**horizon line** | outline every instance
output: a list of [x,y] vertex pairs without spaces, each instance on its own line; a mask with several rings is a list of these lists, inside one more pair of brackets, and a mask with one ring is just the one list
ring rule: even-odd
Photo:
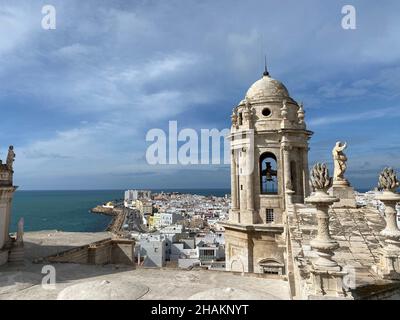
[[230,187],[222,188],[217,188],[213,187],[215,188],[131,188],[125,189],[127,188],[117,189],[109,189],[105,188],[93,189],[17,189],[16,192],[21,191],[116,191],[137,190],[150,190],[148,191],[157,190],[155,191],[164,190],[230,190]]

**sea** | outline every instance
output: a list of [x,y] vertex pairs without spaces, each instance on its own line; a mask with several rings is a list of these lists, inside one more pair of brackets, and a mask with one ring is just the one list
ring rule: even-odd
[[[73,191],[24,191],[18,190],[14,193],[12,212],[12,220],[10,228],[11,233],[17,231],[17,224],[20,218],[24,218],[24,231],[55,230],[73,232],[97,232],[104,231],[112,220],[109,216],[90,213],[90,209],[109,201],[118,200],[122,200],[124,196],[124,190],[95,190]],[[152,190],[152,192],[177,192],[191,194],[222,196],[226,194],[230,194],[230,189],[164,189],[162,190]],[[365,192],[369,190],[357,190],[360,192]]]
[[[91,214],[90,209],[105,202],[124,199],[124,190],[96,190],[74,191],[28,191],[18,190],[14,193],[12,212],[12,220],[10,228],[11,233],[17,231],[17,224],[20,218],[24,218],[24,231],[55,230],[73,232],[97,232],[104,231],[111,221],[111,217],[92,213]],[[166,189],[162,190],[151,190],[154,192],[178,192],[192,194],[222,196],[230,193],[230,189],[175,189],[173,190]]]

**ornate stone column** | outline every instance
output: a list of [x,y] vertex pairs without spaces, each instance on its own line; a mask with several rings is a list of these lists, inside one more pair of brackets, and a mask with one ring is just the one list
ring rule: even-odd
[[375,271],[385,279],[400,280],[400,231],[397,225],[397,216],[396,205],[400,200],[400,195],[395,192],[399,185],[395,171],[390,168],[385,168],[380,175],[379,180],[379,188],[383,190],[382,194],[376,197],[376,199],[381,201],[385,206],[385,216],[386,226],[384,230],[382,230],[380,234],[385,238],[385,245],[380,252],[380,263],[376,266],[374,266]]
[[247,188],[247,207],[248,211],[254,211],[254,188],[253,171],[254,167],[252,162],[254,161],[253,156],[254,155],[250,154],[249,150],[246,150],[246,168],[247,174],[246,178]]
[[313,168],[311,172],[311,184],[316,191],[309,197],[305,199],[305,202],[312,204],[316,207],[317,212],[316,214],[318,226],[317,227],[317,237],[310,242],[312,248],[315,249],[318,255],[318,259],[312,263],[313,267],[311,271],[313,283],[312,289],[314,294],[319,295],[331,295],[339,297],[345,297],[345,292],[343,289],[343,278],[346,273],[341,271],[342,269],[332,257],[334,254],[334,250],[338,248],[339,244],[335,240],[331,238],[329,227],[329,207],[335,202],[340,200],[332,196],[328,195],[327,191],[332,185],[332,179],[329,174],[326,164],[317,163]]
[[303,162],[302,160],[303,168],[303,186],[304,198],[310,196],[309,174],[309,169],[308,164],[309,166],[308,159],[308,154],[309,148],[310,147],[306,146],[303,151]]
[[332,178],[330,178],[328,170],[325,164],[316,164],[313,168],[311,174],[311,182],[316,191],[313,195],[305,199],[305,202],[312,204],[316,207],[317,212],[316,214],[318,225],[318,229],[317,237],[310,242],[312,248],[316,249],[319,257],[315,264],[318,267],[328,268],[337,267],[338,265],[336,261],[332,260],[333,250],[339,247],[338,243],[333,239],[331,237],[329,229],[329,207],[335,202],[339,201],[339,199],[328,195],[327,190],[332,186]]
[[232,205],[231,209],[233,210],[237,210],[238,209],[237,188],[237,170],[236,157],[236,153],[234,149],[233,149],[231,153],[231,197]]
[[282,140],[283,161],[283,175],[284,181],[283,194],[285,194],[285,209],[287,209],[290,202],[290,200],[286,191],[291,190],[293,190],[293,187],[290,174],[290,163],[289,152],[291,147],[288,145],[286,136],[285,138],[284,136]]
[[232,111],[231,120],[232,122],[230,139],[231,141],[231,208],[230,212],[229,219],[234,222],[238,222],[239,218],[237,213],[239,208],[238,201],[238,183],[237,160],[237,153],[235,147],[236,133],[238,117],[236,107]]
[[253,215],[254,207],[254,188],[253,184],[254,154],[254,140],[250,138],[253,137],[254,133],[252,133],[252,123],[251,121],[252,117],[251,104],[247,99],[245,105],[243,109],[243,113],[244,123],[246,131],[246,148],[242,150],[246,153],[245,159],[246,165],[245,171],[246,183],[246,206],[251,216],[252,223],[254,223],[253,219],[254,219]]

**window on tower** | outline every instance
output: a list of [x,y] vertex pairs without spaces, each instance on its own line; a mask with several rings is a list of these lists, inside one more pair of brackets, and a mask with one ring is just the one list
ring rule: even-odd
[[296,163],[295,161],[291,161],[290,164],[291,182],[292,185],[291,185],[293,192],[294,190],[297,194],[297,176]]
[[262,115],[266,117],[269,117],[271,114],[272,113],[270,109],[268,108],[264,108],[262,111]]
[[277,168],[277,158],[273,153],[267,152],[260,155],[260,182],[261,194],[278,194],[278,189]]
[[240,127],[243,123],[243,118],[242,113],[241,111],[238,115],[238,124]]
[[266,209],[266,223],[273,223],[274,221],[274,210],[272,209]]

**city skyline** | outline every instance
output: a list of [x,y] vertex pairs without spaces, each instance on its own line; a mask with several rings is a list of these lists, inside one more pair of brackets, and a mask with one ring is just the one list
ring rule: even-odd
[[179,129],[229,129],[231,109],[243,99],[248,87],[262,76],[265,54],[271,76],[283,82],[293,98],[304,103],[308,128],[314,132],[310,145],[309,163],[326,162],[332,167],[331,151],[336,141],[347,141],[349,158],[347,176],[356,188],[373,188],[377,185],[376,177],[384,166],[400,167],[399,155],[400,147],[396,131],[400,114],[398,105],[400,45],[395,40],[400,27],[395,10],[400,4],[391,0],[383,5],[356,1],[352,2],[357,11],[357,29],[345,30],[341,25],[343,1],[325,4],[318,1],[290,2],[291,10],[287,10],[289,1],[252,1],[251,5],[224,1],[217,4],[213,2],[176,1],[175,5],[146,1],[129,4],[119,0],[101,3],[70,1],[66,3],[52,1],[57,11],[57,26],[55,30],[43,30],[41,26],[43,0],[33,4],[22,1],[1,5],[0,17],[2,21],[0,49],[2,90],[0,97],[4,132],[0,139],[0,155],[4,160],[9,145],[13,144],[17,155],[15,163],[15,184],[26,190],[112,189],[144,188],[149,189],[230,188],[230,165],[147,165],[145,157],[147,146],[146,133],[155,127],[167,131],[169,121],[177,121]]

